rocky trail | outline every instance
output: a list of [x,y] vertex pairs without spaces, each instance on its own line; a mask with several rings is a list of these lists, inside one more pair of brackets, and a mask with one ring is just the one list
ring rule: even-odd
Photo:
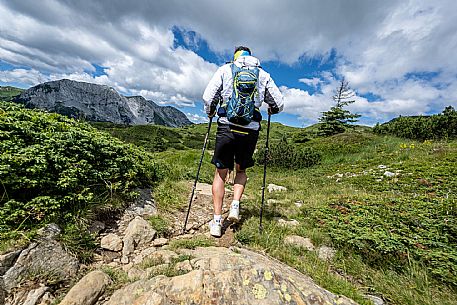
[[[168,238],[159,236],[146,219],[158,211],[148,191],[142,192],[140,197],[116,222],[108,224],[100,222],[92,224],[92,230],[99,233],[100,245],[96,252],[95,261],[90,265],[82,265],[57,242],[61,230],[55,225],[49,225],[40,231],[40,237],[26,248],[0,256],[0,304],[15,305],[114,305],[205,304],[357,304],[346,297],[335,295],[313,283],[309,277],[268,256],[243,248],[234,238],[237,227],[225,221],[223,238],[215,239],[209,235],[207,225],[212,214],[211,195],[211,185],[198,184],[189,219],[188,232],[182,235],[182,228],[186,210],[170,215],[173,224]],[[297,235],[284,243],[303,243],[303,247],[314,250],[311,242]],[[217,246],[203,247],[191,246],[194,239],[211,241]],[[232,194],[226,191],[226,202],[230,202]]]

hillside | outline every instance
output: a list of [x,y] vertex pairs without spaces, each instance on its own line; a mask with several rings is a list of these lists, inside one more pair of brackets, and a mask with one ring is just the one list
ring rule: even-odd
[[25,105],[29,108],[38,108],[76,118],[83,118],[89,121],[98,122],[110,122],[118,124],[134,125],[145,124],[158,124],[173,127],[184,126],[192,124],[183,112],[173,107],[167,106],[163,107],[140,96],[127,97],[123,96],[111,87],[90,83],[81,82],[65,79],[52,81],[37,85],[24,91],[18,96],[14,98],[14,101]]
[[[45,287],[57,303],[66,295],[66,299],[90,292],[87,282],[94,276],[101,285],[96,292],[97,304],[114,304],[122,298],[128,303],[170,299],[186,303],[190,296],[202,300],[209,290],[225,293],[224,287],[236,287],[236,298],[247,303],[283,304],[290,300],[305,303],[317,298],[336,304],[353,304],[347,297],[360,304],[437,304],[455,304],[457,289],[457,212],[456,183],[457,140],[423,141],[408,140],[388,135],[378,135],[363,127],[327,138],[316,137],[312,127],[305,129],[288,127],[278,123],[272,123],[270,162],[267,173],[267,183],[271,184],[267,193],[262,234],[258,230],[263,166],[256,166],[248,170],[249,181],[241,207],[242,221],[237,225],[227,226],[224,237],[218,240],[208,237],[206,223],[211,214],[211,183],[214,172],[210,159],[215,130],[213,126],[209,151],[205,154],[200,181],[190,217],[192,227],[187,235],[180,234],[207,124],[201,124],[177,128],[157,126],[125,126],[103,123],[92,124],[107,133],[61,116],[22,108],[9,103],[3,103],[0,112],[0,135],[3,146],[0,162],[0,177],[4,188],[0,213],[1,250],[13,263],[6,275],[8,293],[19,298],[20,292]],[[13,264],[19,253],[33,262],[48,256],[50,264],[62,264],[51,257],[63,257],[74,266],[55,275],[52,268],[28,274]],[[54,222],[63,230],[53,227],[43,233],[36,230],[50,222]],[[204,274],[213,276],[217,273],[226,274],[222,279],[208,281]],[[266,131],[264,127],[258,145],[260,158]],[[72,273],[82,262],[86,268],[75,277]],[[44,249],[29,244],[30,239],[38,242]],[[63,253],[69,249],[78,259]],[[136,296],[126,292],[133,290],[142,292]],[[305,277],[309,275],[320,288]],[[232,185],[227,185],[228,199]],[[32,246],[46,253],[34,252]],[[126,145],[108,133],[130,144]],[[289,160],[297,160],[298,167]]]
[[23,91],[22,89],[9,86],[0,86],[0,101],[11,101],[13,98],[14,97],[22,93]]

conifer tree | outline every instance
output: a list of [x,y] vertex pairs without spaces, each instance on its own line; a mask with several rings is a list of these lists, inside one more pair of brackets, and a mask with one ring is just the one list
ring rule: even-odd
[[348,82],[343,78],[339,84],[334,96],[332,97],[336,105],[331,107],[330,110],[322,113],[322,117],[318,120],[322,123],[319,127],[319,133],[322,135],[327,136],[336,134],[344,132],[347,128],[351,127],[350,123],[358,122],[359,114],[354,114],[347,110],[342,108],[356,101],[352,99],[355,95],[354,91],[350,89]]

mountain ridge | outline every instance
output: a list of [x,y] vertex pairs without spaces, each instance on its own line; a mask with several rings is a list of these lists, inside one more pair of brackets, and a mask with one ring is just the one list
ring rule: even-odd
[[98,122],[109,122],[118,124],[135,125],[157,124],[172,127],[179,127],[193,124],[182,111],[170,106],[159,106],[155,102],[148,100],[141,96],[124,96],[119,93],[113,88],[108,86],[85,82],[81,82],[67,79],[60,80],[47,82],[31,87],[12,99],[15,102],[21,103],[30,108],[39,108],[76,118],[83,117],[89,121]]

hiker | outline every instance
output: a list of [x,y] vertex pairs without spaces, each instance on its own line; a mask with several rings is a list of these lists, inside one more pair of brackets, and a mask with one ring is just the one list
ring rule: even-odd
[[218,122],[214,154],[211,162],[216,166],[212,189],[212,193],[214,208],[214,219],[209,223],[211,236],[220,237],[222,233],[222,208],[225,191],[225,184],[227,173],[235,167],[236,172],[233,189],[234,194],[229,213],[228,220],[237,223],[240,219],[239,209],[241,197],[244,191],[247,179],[246,169],[254,165],[253,156],[259,134],[262,117],[259,109],[264,101],[268,106],[268,114],[275,114],[283,110],[283,96],[268,73],[261,68],[259,60],[251,55],[250,48],[240,46],[235,49],[233,61],[222,66],[218,69],[210,81],[203,95],[205,110],[209,118],[215,117],[217,108]]

